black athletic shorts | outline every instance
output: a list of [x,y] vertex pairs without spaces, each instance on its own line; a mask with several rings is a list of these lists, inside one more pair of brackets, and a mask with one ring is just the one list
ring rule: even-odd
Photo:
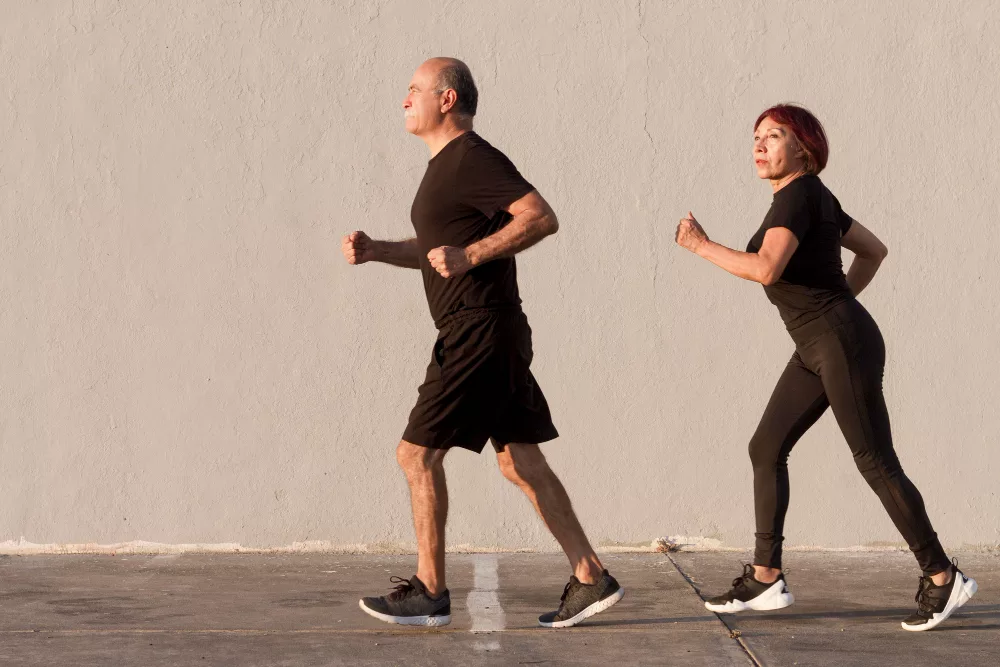
[[546,401],[529,368],[532,358],[531,331],[524,313],[518,308],[501,309],[472,309],[458,312],[441,323],[424,383],[419,387],[417,402],[410,415],[402,440],[418,445],[439,449],[458,447],[481,453],[488,438],[499,453],[509,443],[538,444],[558,437]]

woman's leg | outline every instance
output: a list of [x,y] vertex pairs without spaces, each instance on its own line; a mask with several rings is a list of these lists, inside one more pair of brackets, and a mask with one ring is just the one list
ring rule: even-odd
[[803,434],[819,419],[828,406],[822,381],[816,374],[805,368],[797,352],[788,363],[775,388],[755,433],[750,442],[749,451],[753,467],[756,526],[756,544],[754,565],[780,570],[784,520],[789,500],[789,485],[787,460],[792,448]]
[[810,358],[815,353],[825,391],[839,425],[851,449],[858,469],[878,496],[893,522],[913,552],[925,576],[931,576],[949,569],[950,563],[930,522],[920,493],[904,473],[893,446],[889,418],[883,393],[885,351],[883,339],[873,320],[865,312],[833,328],[831,333],[811,349]]

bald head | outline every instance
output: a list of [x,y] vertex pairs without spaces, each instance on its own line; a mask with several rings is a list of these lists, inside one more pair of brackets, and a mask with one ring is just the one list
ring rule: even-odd
[[478,92],[470,69],[463,61],[448,57],[437,57],[427,60],[421,67],[429,67],[434,72],[435,92],[439,94],[447,90],[454,90],[457,98],[453,111],[458,115],[470,119],[476,115],[478,103]]

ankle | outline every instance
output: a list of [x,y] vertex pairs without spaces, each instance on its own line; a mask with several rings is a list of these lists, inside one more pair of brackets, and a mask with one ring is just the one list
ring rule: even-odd
[[772,568],[758,565],[754,565],[754,577],[758,582],[766,584],[771,584],[778,580],[782,573],[781,568]]
[[933,575],[930,577],[935,586],[942,586],[946,585],[950,583],[953,575],[952,574],[951,568]]
[[593,585],[600,581],[603,576],[603,566],[595,554],[590,557],[586,558],[578,563],[574,569],[574,574],[579,581],[586,585]]
[[439,578],[428,575],[426,577],[419,574],[416,576],[424,586],[427,595],[432,598],[435,599],[441,596],[446,589],[445,583],[443,578]]

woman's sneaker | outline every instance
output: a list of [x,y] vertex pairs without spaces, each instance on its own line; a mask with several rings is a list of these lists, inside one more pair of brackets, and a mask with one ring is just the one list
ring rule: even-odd
[[558,611],[543,614],[538,620],[541,627],[562,628],[574,626],[589,617],[606,610],[621,600],[624,595],[624,590],[608,572],[604,569],[602,578],[593,585],[582,584],[575,576],[571,576],[569,582],[564,589]]
[[775,610],[790,606],[794,602],[794,598],[788,589],[782,573],[775,582],[769,584],[761,582],[755,579],[753,566],[745,563],[743,574],[732,581],[732,588],[725,594],[707,599],[704,606],[709,610],[718,613],[734,613],[749,610]]
[[391,577],[390,582],[398,584],[394,591],[386,596],[362,598],[359,602],[360,608],[366,613],[373,617],[388,623],[431,627],[448,625],[451,621],[450,608],[450,595],[447,589],[436,598],[431,598],[428,594],[425,586],[415,575],[409,580],[398,577]]
[[934,628],[950,616],[976,593],[978,588],[976,581],[964,575],[957,567],[957,563],[953,560],[951,567],[952,577],[950,583],[940,586],[935,585],[930,577],[920,577],[918,589],[915,599],[918,604],[918,611],[902,622],[903,629],[910,631],[926,631]]

